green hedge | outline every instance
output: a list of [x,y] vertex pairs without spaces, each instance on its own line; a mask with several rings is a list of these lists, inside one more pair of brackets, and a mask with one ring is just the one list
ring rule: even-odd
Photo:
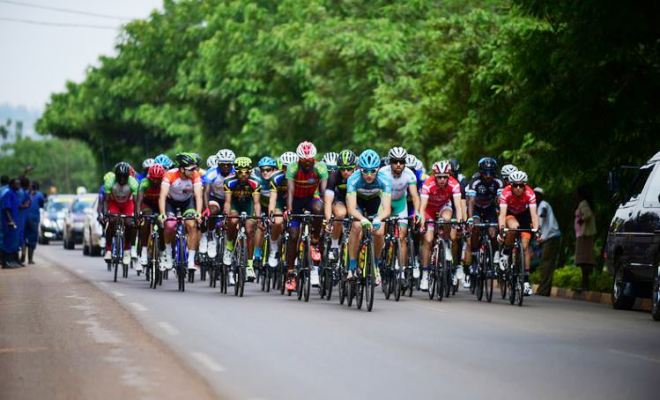
[[[553,276],[553,281],[552,285],[556,287],[572,289],[573,290],[580,288],[581,284],[581,270],[579,267],[572,265],[568,265],[555,270]],[[594,270],[590,277],[590,290],[609,293],[611,290],[612,279],[610,274],[605,270],[602,271]],[[530,281],[533,283],[540,283],[540,274],[538,269],[530,274]]]

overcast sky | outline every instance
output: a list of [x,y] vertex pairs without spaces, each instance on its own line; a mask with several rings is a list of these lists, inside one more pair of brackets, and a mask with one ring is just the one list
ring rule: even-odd
[[[0,104],[5,103],[43,109],[51,93],[64,91],[66,80],[79,82],[84,79],[86,67],[97,64],[98,56],[115,54],[114,45],[119,32],[119,27],[126,21],[21,6],[16,3],[66,9],[88,13],[125,17],[131,19],[147,17],[153,9],[162,9],[162,0],[0,0]],[[77,27],[62,27],[39,25],[9,21],[3,19],[19,19],[40,22],[103,26],[111,29],[96,29]]]

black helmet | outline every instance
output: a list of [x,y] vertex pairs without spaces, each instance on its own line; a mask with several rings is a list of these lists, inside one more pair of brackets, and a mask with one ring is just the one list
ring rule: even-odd
[[452,170],[452,172],[454,176],[458,176],[459,175],[461,171],[459,161],[456,159],[454,158],[449,160]]
[[187,167],[195,165],[199,165],[200,159],[198,155],[194,153],[185,152],[183,153],[178,153],[175,157],[178,167]]
[[484,176],[495,176],[497,169],[497,164],[496,160],[490,157],[485,157],[480,159],[478,163],[479,173]]
[[114,169],[115,177],[118,179],[124,179],[122,180],[128,179],[130,172],[131,167],[128,163],[124,162],[120,162],[115,165]]
[[351,150],[345,149],[340,152],[338,157],[337,164],[339,168],[354,168],[356,163],[356,157],[355,153]]

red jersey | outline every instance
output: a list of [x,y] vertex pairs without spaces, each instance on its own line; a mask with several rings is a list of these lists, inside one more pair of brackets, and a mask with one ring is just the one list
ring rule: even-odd
[[530,205],[536,206],[536,197],[534,191],[529,185],[525,185],[524,191],[521,196],[513,195],[512,186],[509,185],[504,188],[500,196],[499,202],[500,206],[506,205],[508,213],[513,214],[520,214],[526,211]]
[[451,201],[454,195],[461,196],[461,188],[459,182],[454,178],[450,176],[446,185],[442,188],[438,185],[435,177],[430,175],[424,182],[421,191],[421,196],[429,198],[427,208],[439,209],[445,206],[450,201]]

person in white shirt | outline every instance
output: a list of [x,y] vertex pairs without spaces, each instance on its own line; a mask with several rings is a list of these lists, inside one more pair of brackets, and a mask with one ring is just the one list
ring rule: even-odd
[[548,202],[544,200],[544,190],[537,186],[534,190],[538,204],[538,212],[540,225],[540,237],[538,241],[541,247],[541,259],[539,267],[540,277],[540,282],[537,295],[549,296],[551,291],[553,274],[557,263],[560,246],[561,233],[552,208]]

